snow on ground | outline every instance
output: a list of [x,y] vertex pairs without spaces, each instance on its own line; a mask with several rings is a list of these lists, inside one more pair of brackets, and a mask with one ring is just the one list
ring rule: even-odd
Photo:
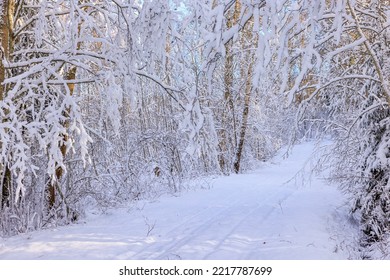
[[[302,180],[290,180],[303,166],[313,149],[313,144],[303,144],[294,148],[291,155],[284,161],[281,156],[253,173],[214,178],[211,188],[184,192],[177,196],[163,196],[155,201],[141,201],[131,207],[112,210],[102,215],[91,215],[85,222],[64,227],[25,234],[5,239],[0,239],[0,259],[346,259],[350,256],[335,230],[346,215],[346,210],[342,206],[343,198],[338,190],[315,177],[303,184]],[[309,173],[302,173],[301,178],[308,178]]]

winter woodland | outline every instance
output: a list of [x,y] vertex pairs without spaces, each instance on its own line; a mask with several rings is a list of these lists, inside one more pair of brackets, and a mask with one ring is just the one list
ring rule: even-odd
[[361,245],[386,241],[390,230],[390,0],[197,0],[1,0],[0,10],[0,235],[7,236],[73,222],[81,219],[87,206],[106,208],[164,193],[179,192],[189,180],[211,175],[226,175],[245,172],[270,159],[282,146],[291,145],[305,139],[325,139],[331,143],[317,155],[318,161],[313,171],[325,171],[329,180],[337,184],[350,198],[350,213],[358,220],[361,231]]

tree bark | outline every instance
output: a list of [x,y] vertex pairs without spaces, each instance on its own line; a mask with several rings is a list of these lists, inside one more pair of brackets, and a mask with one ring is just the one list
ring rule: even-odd
[[253,60],[250,64],[247,75],[245,84],[245,88],[244,105],[241,124],[239,138],[234,165],[234,171],[235,173],[239,173],[240,169],[240,165],[242,156],[246,134],[247,127],[248,123],[249,112],[249,108],[252,92],[252,76]]
[[[240,169],[243,150],[246,137],[246,133],[248,124],[250,103],[253,89],[252,84],[252,79],[254,63],[255,60],[252,53],[248,52],[241,64],[241,79],[245,79],[245,88],[243,110],[241,118],[241,123],[238,142],[236,148],[235,160],[233,165],[235,173],[239,173]],[[241,45],[242,49],[250,47],[252,48],[256,44],[258,40],[257,36],[254,37],[252,32],[253,26],[253,19],[250,19],[243,28],[241,40]],[[249,65],[247,69],[246,68],[248,61]]]
[[[4,63],[3,65],[3,60],[9,60],[12,52],[14,43],[13,36],[14,18],[15,4],[15,0],[3,1],[3,8],[2,15],[0,19],[1,42],[0,57],[0,101],[3,101],[6,96],[7,90],[7,86],[3,85],[7,75]],[[4,208],[9,206],[9,199],[11,192],[12,174],[7,163],[0,162],[0,178],[1,200],[0,209]],[[0,141],[0,149],[2,148],[2,144]],[[1,120],[2,122],[5,120]]]
[[[230,146],[235,147],[237,146],[236,129],[235,112],[235,108],[232,94],[232,90],[234,77],[234,64],[232,51],[233,41],[231,40],[225,44],[226,56],[225,64],[224,81],[224,110],[222,114],[221,124],[222,128],[221,127],[219,146],[220,148],[219,163],[221,171],[226,174],[229,173],[230,168],[227,164],[227,154]],[[233,14],[230,18],[228,14],[227,27],[229,29],[238,23],[239,18],[241,10],[241,4],[239,0],[237,0],[235,3]],[[230,124],[234,130],[230,133],[233,135],[233,139],[229,139],[229,133],[228,133]]]

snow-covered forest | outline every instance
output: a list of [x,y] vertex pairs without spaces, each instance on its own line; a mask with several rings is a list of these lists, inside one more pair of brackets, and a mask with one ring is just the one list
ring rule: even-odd
[[178,193],[192,183],[212,175],[227,176],[252,170],[268,162],[282,148],[307,140],[326,140],[326,148],[318,149],[310,173],[322,172],[331,184],[337,185],[348,198],[351,218],[357,221],[360,230],[359,243],[362,247],[389,242],[390,229],[390,0],[382,0],[143,0],[0,0],[0,236],[7,237],[27,232],[73,223],[83,219],[86,208],[107,209],[169,193]]

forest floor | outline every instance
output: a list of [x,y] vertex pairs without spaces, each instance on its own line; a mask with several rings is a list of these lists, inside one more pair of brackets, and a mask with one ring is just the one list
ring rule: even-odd
[[152,201],[139,201],[128,207],[110,210],[103,214],[90,214],[82,221],[77,224],[29,233],[0,240],[0,259],[283,259],[352,259],[357,258],[353,243],[357,238],[357,229],[349,219],[347,208],[344,204],[345,197],[335,188],[308,171],[310,163],[308,159],[313,149],[313,143],[297,145],[286,160],[280,155],[273,160],[255,171],[245,174],[211,178],[208,187],[184,191],[179,194],[162,196]]

